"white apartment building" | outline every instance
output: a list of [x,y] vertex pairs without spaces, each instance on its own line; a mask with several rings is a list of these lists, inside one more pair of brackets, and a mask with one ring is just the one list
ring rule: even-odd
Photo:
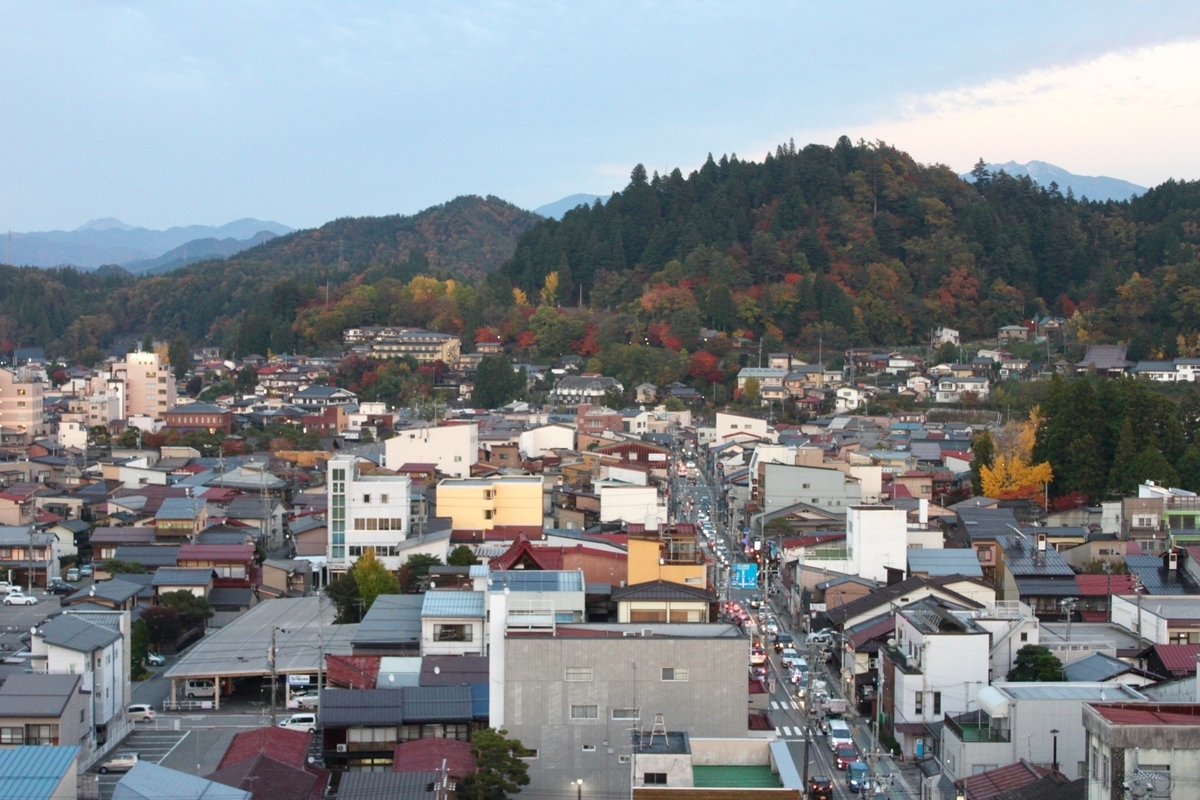
[[0,367],[0,443],[27,444],[46,434],[44,415],[43,384],[36,373],[41,371],[28,368],[9,369]]
[[385,443],[385,467],[396,469],[407,463],[434,464],[439,472],[451,477],[463,478],[471,476],[471,466],[478,462],[479,440],[477,423],[456,423],[400,430]]
[[373,549],[376,556],[389,570],[398,570],[404,560],[402,543],[409,534],[411,507],[411,482],[408,477],[393,475],[366,475],[360,468],[374,466],[368,461],[360,462],[355,456],[344,455],[330,459],[327,469],[329,541],[327,553],[328,569],[332,575],[343,574],[368,549]]
[[774,436],[769,435],[766,420],[753,417],[718,412],[716,416],[715,435],[710,447],[738,440],[737,436],[743,436],[747,439],[766,440],[775,441]]

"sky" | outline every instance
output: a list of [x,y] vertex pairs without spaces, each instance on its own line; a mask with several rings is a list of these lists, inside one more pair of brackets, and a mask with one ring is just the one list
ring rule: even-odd
[[944,163],[964,173],[981,157],[990,162],[1044,160],[1081,175],[1107,175],[1150,186],[1168,179],[1200,179],[1200,81],[1200,5],[1193,2],[809,2],[805,3],[615,2],[323,2],[270,0],[38,3],[0,1],[0,231],[70,230],[93,218],[112,217],[148,228],[221,223],[248,216],[306,228],[343,216],[410,214],[462,194],[492,194],[529,209],[578,192],[605,194],[623,187],[637,162],[651,170],[696,169],[710,152],[757,160],[781,142],[833,144],[839,135],[894,144],[924,163]]

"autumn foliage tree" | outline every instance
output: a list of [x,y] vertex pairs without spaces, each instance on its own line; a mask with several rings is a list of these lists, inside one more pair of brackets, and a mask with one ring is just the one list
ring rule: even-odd
[[1035,405],[1026,421],[1002,430],[1003,436],[999,437],[998,450],[991,466],[982,466],[980,470],[982,489],[985,496],[1002,499],[1035,499],[1041,501],[1046,487],[1053,479],[1053,472],[1049,462],[1032,463],[1032,455],[1038,429],[1042,421],[1039,408]]

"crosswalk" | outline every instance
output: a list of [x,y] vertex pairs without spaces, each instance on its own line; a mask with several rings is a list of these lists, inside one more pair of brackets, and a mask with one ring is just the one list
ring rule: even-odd
[[771,710],[783,710],[786,708],[794,710],[802,710],[802,707],[797,700],[791,699],[786,704],[776,700],[772,700],[770,704]]
[[791,726],[777,726],[775,730],[777,736],[781,736],[787,739],[803,740],[805,737],[803,730],[798,726],[793,729]]

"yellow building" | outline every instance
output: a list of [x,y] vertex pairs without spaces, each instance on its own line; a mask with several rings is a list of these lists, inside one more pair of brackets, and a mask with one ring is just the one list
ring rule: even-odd
[[632,586],[657,581],[664,581],[703,589],[707,587],[707,568],[703,560],[694,532],[667,531],[662,533],[648,532],[641,534],[630,534],[628,538],[628,585]]
[[492,530],[499,527],[519,526],[525,528],[541,528],[543,523],[543,479],[539,476],[503,476],[494,478],[446,479],[438,484],[436,490],[436,507],[438,516],[451,518],[455,530]]

